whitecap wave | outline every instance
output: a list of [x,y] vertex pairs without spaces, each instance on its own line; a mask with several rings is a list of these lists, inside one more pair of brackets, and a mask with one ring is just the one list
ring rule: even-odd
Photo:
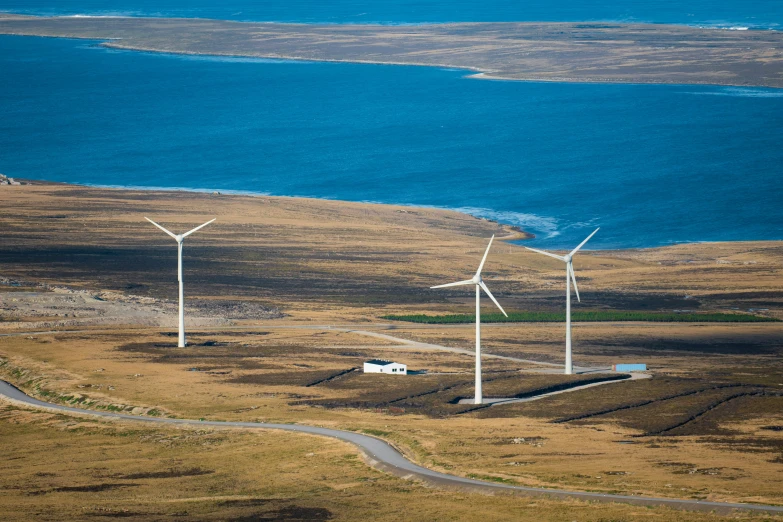
[[728,87],[723,89],[712,91],[693,91],[686,93],[689,94],[696,95],[719,96],[735,97],[756,98],[783,98],[783,89],[748,88],[740,87]]
[[278,59],[276,58],[251,57],[231,56],[205,55],[185,54],[167,53],[163,52],[162,54],[184,60],[192,61],[211,62],[242,63],[256,63],[279,64],[308,64],[317,63],[304,60]]
[[490,209],[473,207],[460,207],[451,209],[482,218],[490,219],[502,223],[517,226],[523,230],[535,233],[543,239],[553,238],[559,236],[561,232],[558,228],[558,220],[555,218],[520,212],[508,211],[499,211]]
[[[120,189],[132,190],[169,192],[173,191],[184,192],[204,193],[228,195],[265,196],[272,196],[272,193],[263,191],[256,191],[240,190],[220,188],[200,188],[177,186],[139,185],[129,184],[109,184],[87,183],[77,183],[80,185],[97,188]],[[307,196],[288,196],[291,197],[309,197]],[[287,197],[285,196],[274,196],[277,197]]]
[[145,13],[137,11],[98,10],[92,13],[77,13],[67,14],[51,12],[51,13],[40,14],[39,16],[50,16],[66,18],[132,18],[137,18],[160,17],[162,13]]

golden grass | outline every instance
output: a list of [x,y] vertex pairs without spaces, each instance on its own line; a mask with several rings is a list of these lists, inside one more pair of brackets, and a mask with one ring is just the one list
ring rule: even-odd
[[[0,512],[5,520],[102,520],[120,518],[135,520],[160,520],[178,516],[190,520],[385,520],[510,520],[585,521],[616,520],[705,521],[724,520],[723,516],[612,504],[602,504],[500,495],[491,496],[443,490],[392,477],[364,465],[356,450],[343,442],[306,435],[269,431],[255,432],[184,428],[153,429],[125,423],[101,422],[40,412],[31,412],[0,406],[0,435],[3,441],[4,458],[0,460]],[[747,520],[754,518],[740,513],[733,518]]]
[[[381,434],[418,463],[450,473],[541,486],[674,497],[781,504],[781,434],[764,427],[783,424],[778,398],[743,398],[705,416],[696,435],[637,438],[645,411],[554,425],[548,421],[592,405],[638,400],[671,382],[683,389],[693,382],[742,384],[777,393],[783,388],[779,324],[579,324],[574,327],[575,363],[604,366],[617,362],[646,362],[654,371],[652,383],[619,383],[506,408],[505,417],[480,413],[439,418],[382,408],[323,408],[306,405],[307,400],[343,400],[363,387],[304,386],[312,376],[343,370],[370,358],[398,359],[413,368],[471,377],[473,357],[330,328],[335,325],[468,350],[473,349],[473,326],[378,325],[377,318],[386,313],[471,311],[471,296],[427,290],[428,285],[470,275],[490,233],[505,233],[499,225],[453,212],[313,200],[105,190],[49,185],[14,187],[0,191],[0,215],[4,228],[0,265],[4,278],[87,289],[88,296],[109,290],[122,306],[135,306],[126,323],[98,326],[100,317],[83,305],[84,317],[40,316],[30,290],[61,298],[64,311],[75,294],[0,285],[0,308],[3,332],[70,328],[79,331],[0,337],[0,374],[35,396],[84,406],[197,419],[296,422]],[[105,426],[91,421],[6,410],[1,420],[7,494],[0,500],[5,518],[79,519],[103,506],[155,518],[186,511],[192,519],[230,519],[299,506],[350,519],[614,519],[709,520],[709,516],[625,507],[448,493],[391,478],[365,467],[351,447],[302,435],[220,433]],[[638,251],[584,253],[575,262],[585,307],[655,310],[691,306],[704,310],[766,306],[770,316],[783,317],[783,259],[780,242],[680,246]],[[176,350],[169,307],[177,292],[171,240],[143,221],[144,214],[180,229],[200,221],[205,208],[219,220],[187,245],[186,296],[209,303],[251,302],[263,307],[280,307],[287,317],[272,320],[249,316],[211,322],[210,311],[188,316],[190,347]],[[496,243],[485,270],[496,296],[509,309],[546,309],[560,305],[563,268],[514,244]],[[561,364],[563,355],[563,324],[504,324],[483,327],[484,352]],[[199,468],[215,471],[89,493],[53,488],[87,485],[122,474]],[[521,379],[536,365],[484,358],[485,371],[518,370]],[[685,402],[648,410],[666,419],[682,417]],[[57,477],[33,476],[47,465],[57,469]],[[317,468],[305,455],[327,451]],[[112,431],[128,430],[139,435],[119,436]],[[18,462],[35,463],[35,472]]]
[[[231,383],[232,374],[280,374],[280,369],[243,369],[240,364],[223,357],[227,369],[193,372],[191,359],[160,361],[160,354],[118,350],[130,341],[171,344],[172,339],[154,332],[81,333],[0,338],[0,352],[8,362],[1,371],[33,394],[36,389],[52,390],[68,397],[77,392],[104,407],[109,404],[142,414],[150,410],[183,418],[304,423],[380,434],[403,450],[411,459],[432,468],[465,476],[493,477],[518,484],[711,500],[780,503],[782,499],[775,449],[754,446],[746,436],[776,436],[760,430],[761,425],[782,423],[780,412],[757,412],[747,421],[758,427],[731,444],[731,438],[706,444],[699,436],[636,439],[637,444],[619,444],[641,431],[616,424],[611,418],[582,423],[553,424],[539,414],[545,403],[531,403],[539,413],[528,417],[522,404],[511,418],[477,418],[471,415],[438,419],[422,415],[370,409],[323,409],[300,404],[303,399],[345,398],[346,391],[338,387],[267,384],[262,377],[254,384]],[[308,353],[307,361],[323,369],[334,368],[340,357],[332,357],[331,340],[308,332],[281,330],[255,337],[248,334],[232,338],[230,333],[210,335],[210,339],[258,345],[257,357],[248,357],[251,361],[268,360],[295,373],[313,371],[295,366]],[[418,355],[446,370],[471,358],[446,352],[429,352]],[[596,391],[644,398],[644,383],[611,384]],[[552,406],[552,418],[558,416],[558,403],[579,400],[582,395],[566,394],[547,399]],[[369,355],[388,353],[388,345],[364,349],[361,338],[353,349]],[[171,348],[164,349],[172,354],[200,353],[215,347]],[[716,469],[717,473],[683,472],[683,466],[699,470]],[[13,368],[26,368],[26,373],[15,374]],[[410,352],[396,354],[406,362]]]

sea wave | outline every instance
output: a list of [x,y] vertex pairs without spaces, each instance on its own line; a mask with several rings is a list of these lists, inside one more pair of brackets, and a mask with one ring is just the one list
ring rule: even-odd
[[[273,196],[271,192],[227,189],[205,188],[177,186],[139,185],[129,184],[109,184],[74,182],[74,184],[90,187],[98,188],[117,189],[147,191],[176,192],[184,192],[205,193],[221,195],[233,195],[256,196],[260,197],[265,196]],[[308,197],[306,196],[283,196],[273,195],[276,197]]]
[[165,53],[155,53],[157,54],[164,55],[187,61],[213,62],[232,63],[257,63],[294,64],[299,65],[317,63],[304,60],[281,59],[273,58],[251,57],[207,55],[189,54]]
[[642,10],[641,16],[611,16],[592,19],[588,16],[577,16],[562,18],[556,13],[543,13],[533,18],[522,16],[505,16],[476,20],[450,11],[448,16],[437,10],[437,3],[433,4],[436,10],[432,15],[432,19],[419,18],[423,13],[411,13],[412,20],[399,20],[392,14],[380,15],[367,12],[334,14],[330,12],[300,14],[284,10],[288,16],[283,15],[272,5],[270,9],[253,14],[253,9],[229,12],[195,3],[189,7],[151,8],[125,10],[98,8],[75,14],[73,6],[55,7],[26,7],[16,6],[0,10],[22,14],[37,16],[99,17],[182,18],[213,19],[260,23],[337,25],[364,24],[395,26],[439,25],[456,23],[487,22],[537,22],[546,23],[555,22],[601,24],[667,24],[701,28],[743,31],[752,30],[781,31],[781,23],[772,20],[764,21],[751,16],[722,19],[697,18],[693,15],[653,15]]
[[[445,207],[433,205],[404,203],[398,203],[390,201],[370,200],[364,199],[362,200],[344,200],[355,202],[425,208],[434,208],[459,212],[509,225],[516,226],[527,232],[535,233],[539,239],[548,239],[558,237],[561,233],[556,218],[514,211],[499,211],[486,208],[472,207]],[[164,191],[178,191],[232,195],[261,196],[304,198],[339,201],[339,199],[317,196],[309,194],[278,194],[273,192],[191,187],[121,184],[110,184],[80,183],[81,185],[99,188]],[[594,226],[593,222],[587,223],[578,222],[567,225],[562,230]]]
[[729,87],[711,91],[690,91],[686,94],[699,95],[736,97],[755,98],[783,98],[783,89],[746,88],[742,87]]
[[502,223],[517,226],[526,231],[535,233],[543,239],[553,238],[559,236],[561,232],[558,227],[558,219],[551,217],[541,216],[534,214],[511,211],[501,211],[484,208],[472,207],[459,207],[450,209],[478,217],[489,219]]
[[62,17],[67,18],[102,18],[100,19],[107,18],[123,18],[129,15],[119,14],[93,15],[81,14],[74,14],[72,15],[66,15]]

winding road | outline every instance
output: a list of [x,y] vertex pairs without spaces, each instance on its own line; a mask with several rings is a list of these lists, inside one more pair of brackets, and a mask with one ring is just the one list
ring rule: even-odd
[[779,506],[716,502],[583,492],[516,486],[481,481],[442,473],[419,466],[408,460],[390,444],[378,438],[353,432],[303,425],[244,422],[225,422],[146,417],[76,408],[49,403],[32,398],[7,382],[0,380],[0,397],[14,405],[103,418],[163,425],[208,426],[219,428],[276,429],[329,437],[350,443],[358,447],[370,465],[401,478],[422,480],[435,486],[487,493],[502,493],[589,501],[625,503],[648,506],[664,506],[677,509],[709,511],[724,513],[740,510],[773,514],[783,514],[783,507]]

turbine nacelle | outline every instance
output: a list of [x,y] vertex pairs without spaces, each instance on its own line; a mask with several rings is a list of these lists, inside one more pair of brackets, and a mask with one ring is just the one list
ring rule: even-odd
[[483,290],[487,295],[506,317],[508,317],[506,313],[492,294],[487,286],[482,280],[481,273],[491,247],[492,242],[494,239],[494,235],[493,235],[486,250],[479,267],[475,275],[471,279],[440,285],[429,287],[432,289],[466,285],[476,285],[477,289]]
[[182,234],[175,234],[147,217],[145,219],[164,232],[175,240],[179,244],[181,244],[185,238],[204,227],[210,224],[216,220],[216,218],[213,219],[189,231]]

